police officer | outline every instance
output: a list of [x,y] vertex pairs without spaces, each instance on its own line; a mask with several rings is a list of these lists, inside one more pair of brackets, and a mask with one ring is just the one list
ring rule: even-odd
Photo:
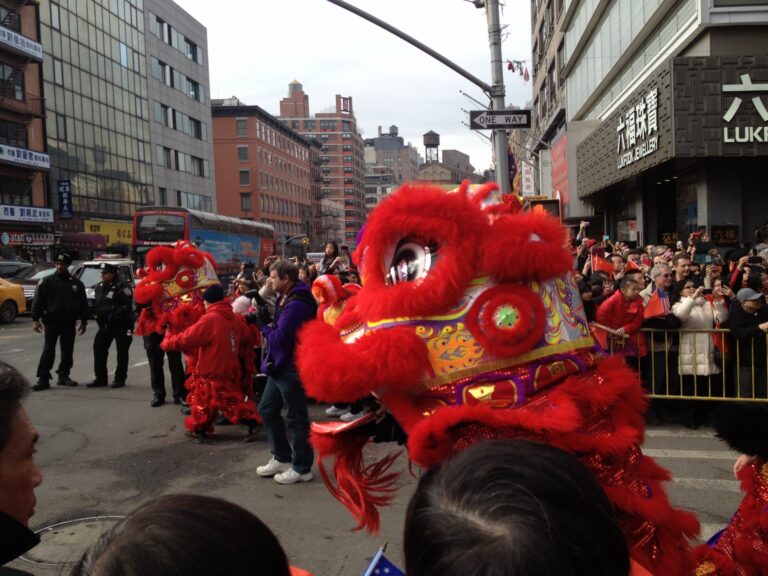
[[87,299],[83,283],[70,275],[68,268],[71,263],[71,258],[66,252],[58,255],[55,261],[56,272],[40,281],[37,286],[32,306],[33,329],[39,333],[45,328],[44,346],[37,370],[37,382],[31,389],[38,391],[50,389],[50,371],[54,363],[56,343],[60,339],[61,356],[57,372],[58,376],[57,384],[63,386],[78,386],[69,376],[73,363],[73,353],[77,319],[81,320],[77,332],[81,335],[85,333],[88,316]]
[[88,388],[107,386],[108,382],[107,360],[111,343],[115,340],[117,352],[117,363],[114,380],[110,387],[117,388],[125,386],[129,357],[129,349],[132,341],[133,323],[132,305],[133,301],[133,289],[128,283],[118,279],[118,266],[103,262],[100,266],[102,281],[95,286],[95,313],[99,328],[93,343],[95,380],[87,384]]

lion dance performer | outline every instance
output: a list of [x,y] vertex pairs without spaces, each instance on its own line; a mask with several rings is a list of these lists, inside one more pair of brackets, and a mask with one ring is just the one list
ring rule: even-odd
[[[437,187],[406,185],[394,193],[371,214],[354,256],[361,272],[362,290],[340,302],[325,301],[335,312],[307,325],[299,336],[298,368],[309,395],[323,402],[352,402],[373,393],[405,432],[410,460],[425,468],[436,466],[466,447],[490,438],[522,438],[549,444],[577,455],[603,486],[627,538],[633,562],[654,575],[689,575],[695,566],[689,540],[699,533],[699,523],[693,514],[672,508],[663,485],[671,476],[641,451],[647,402],[636,374],[618,358],[605,358],[593,341],[575,282],[564,228],[545,212],[523,211],[515,196],[502,196],[494,183],[472,188],[466,183],[451,193]],[[320,472],[333,494],[351,510],[361,525],[374,532],[380,523],[377,507],[390,502],[397,474],[387,471],[397,454],[371,464],[363,464],[362,449],[375,433],[369,425],[357,425],[344,433],[327,425],[314,426],[313,435]],[[333,475],[325,468],[324,459],[334,455]]]
[[249,438],[258,427],[259,418],[252,400],[252,379],[255,367],[251,335],[243,318],[233,314],[230,302],[225,299],[216,273],[216,263],[212,256],[185,242],[178,242],[174,247],[162,246],[154,248],[147,254],[147,267],[137,274],[141,280],[135,291],[135,299],[141,310],[137,325],[137,334],[166,333],[162,345],[163,350],[180,350],[186,354],[188,401],[191,411],[184,423],[192,436],[203,437],[213,432],[213,422],[220,412],[233,423],[246,423],[249,427]]

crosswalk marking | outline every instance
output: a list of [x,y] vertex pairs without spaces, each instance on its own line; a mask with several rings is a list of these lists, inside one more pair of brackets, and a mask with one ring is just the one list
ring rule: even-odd
[[736,461],[737,453],[725,450],[716,450],[712,451],[698,450],[669,449],[655,448],[643,448],[643,453],[648,456],[655,458],[680,459],[724,460],[729,460]]
[[681,427],[679,428],[646,428],[645,434],[646,438],[706,438],[708,439],[715,438],[715,434],[713,430],[704,428],[697,430],[693,430]]
[[135,367],[138,367],[146,365],[150,362],[147,361],[143,361],[143,362],[136,363],[131,366]]
[[733,492],[741,492],[740,483],[736,480],[693,478],[679,478],[673,476],[672,481],[675,485],[687,488],[706,490]]

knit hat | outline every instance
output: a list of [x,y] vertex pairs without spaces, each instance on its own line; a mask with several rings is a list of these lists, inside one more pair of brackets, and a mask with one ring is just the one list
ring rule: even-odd
[[244,296],[240,296],[234,300],[232,304],[233,311],[237,314],[245,314],[249,309],[251,305],[251,301],[248,297]]
[[204,301],[210,303],[215,303],[221,301],[224,297],[224,293],[222,288],[220,284],[215,284],[206,289],[203,295]]

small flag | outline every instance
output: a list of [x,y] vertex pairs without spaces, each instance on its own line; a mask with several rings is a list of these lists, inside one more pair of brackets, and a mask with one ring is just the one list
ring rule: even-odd
[[630,260],[629,259],[626,263],[625,270],[640,270],[641,268],[634,262]]
[[378,551],[363,575],[364,576],[405,576],[404,572],[403,572],[388,560],[384,555],[384,549],[382,546]]
[[609,274],[612,279],[613,275],[613,264],[601,257],[596,255],[591,255],[592,260],[591,264],[592,272],[601,271],[605,272]]
[[655,317],[664,316],[667,312],[666,308],[658,292],[655,289],[644,310],[644,318],[647,319]]

